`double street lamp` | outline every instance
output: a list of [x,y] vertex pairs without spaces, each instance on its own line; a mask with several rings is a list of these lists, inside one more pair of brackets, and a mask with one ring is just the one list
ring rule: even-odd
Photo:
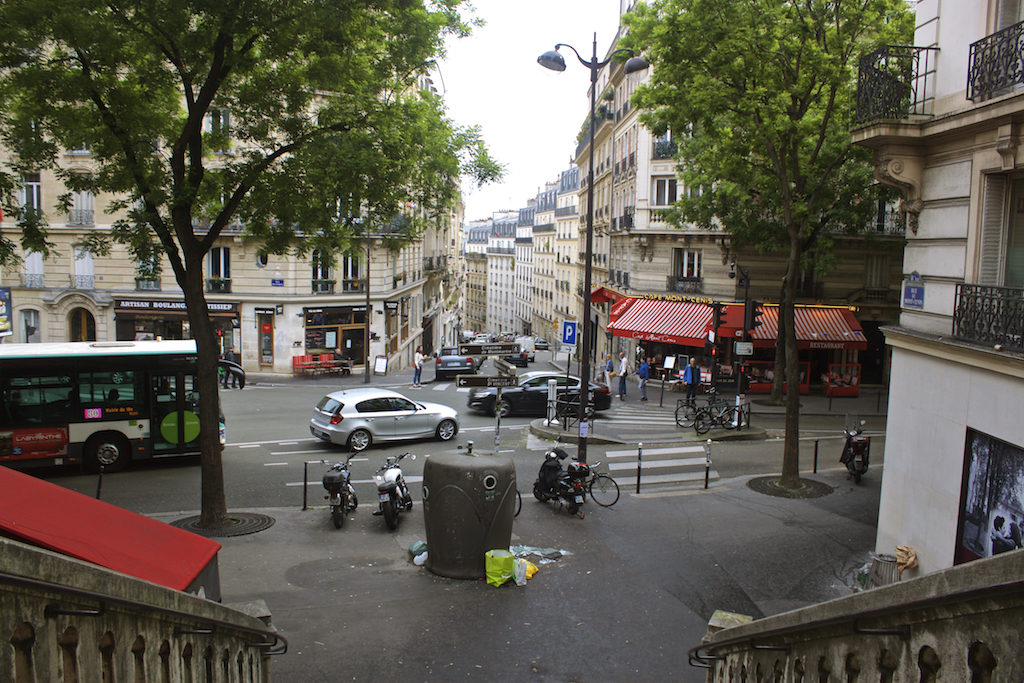
[[590,330],[592,269],[594,198],[594,145],[597,77],[601,69],[608,65],[617,54],[624,53],[630,56],[624,67],[624,73],[628,75],[648,68],[649,64],[628,48],[614,50],[605,61],[598,61],[596,35],[594,34],[592,58],[586,62],[572,45],[558,43],[555,48],[544,53],[536,61],[546,68],[560,72],[566,69],[565,60],[558,51],[562,46],[572,50],[581,64],[590,70],[590,81],[589,160],[587,187],[587,210],[583,315],[582,316],[580,378],[580,399],[578,408],[579,432],[577,459],[581,462],[587,462],[587,439],[589,427],[586,416],[589,402],[589,386],[591,373],[590,356],[593,335]]

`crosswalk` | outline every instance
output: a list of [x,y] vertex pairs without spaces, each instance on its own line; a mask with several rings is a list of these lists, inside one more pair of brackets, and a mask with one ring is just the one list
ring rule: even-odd
[[719,479],[719,474],[713,467],[708,470],[703,445],[673,447],[645,448],[640,454],[637,448],[609,450],[605,452],[606,465],[610,473],[621,486],[636,487],[638,464],[641,486],[652,484],[680,484]]

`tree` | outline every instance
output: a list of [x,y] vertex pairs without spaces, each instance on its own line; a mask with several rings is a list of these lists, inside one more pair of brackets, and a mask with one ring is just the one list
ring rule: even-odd
[[[14,177],[52,167],[70,190],[106,191],[122,197],[108,209],[128,216],[114,225],[111,238],[126,245],[144,270],[165,253],[184,296],[197,349],[200,398],[202,493],[201,527],[219,527],[227,521],[218,430],[217,345],[204,294],[203,260],[227,224],[242,219],[248,238],[261,241],[268,253],[303,252],[316,247],[331,255],[348,250],[357,218],[382,223],[400,214],[411,214],[401,237],[408,239],[452,204],[461,171],[472,173],[482,182],[500,176],[501,168],[489,158],[476,130],[455,128],[444,116],[441,104],[427,93],[414,93],[415,78],[440,51],[446,34],[465,34],[469,28],[459,12],[463,0],[131,0],[5,0],[0,12],[6,39],[0,49],[0,133],[11,155],[0,177],[5,211],[19,220],[21,246],[47,254],[50,246],[41,213],[21,209],[13,195]],[[73,174],[61,167],[61,150],[89,148],[94,169],[88,174]],[[17,254],[11,240],[0,235],[0,259],[9,264]],[[110,245],[101,234],[89,246],[101,255]]]
[[780,330],[785,344],[786,405],[785,442],[781,486],[799,487],[799,371],[794,321],[794,303],[798,277],[812,251],[821,265],[829,252],[831,230],[856,229],[868,223],[875,195],[870,154],[851,145],[849,132],[855,93],[855,58],[880,43],[905,43],[913,24],[904,0],[657,0],[627,17],[629,46],[645,53],[654,68],[649,82],[639,89],[635,101],[644,108],[643,121],[659,134],[671,129],[677,137],[680,175],[688,187],[700,187],[702,194],[688,193],[678,203],[676,217],[706,228],[723,227],[737,243],[785,253],[787,265],[780,304]]

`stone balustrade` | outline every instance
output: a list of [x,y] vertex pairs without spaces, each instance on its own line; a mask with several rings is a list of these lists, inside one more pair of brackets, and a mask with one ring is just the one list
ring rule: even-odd
[[229,606],[144,581],[16,541],[0,538],[0,627],[6,647],[0,648],[0,680],[22,683],[42,681],[172,681],[265,682],[270,680],[270,655],[284,652],[287,643],[274,633],[264,604]]
[[708,667],[707,681],[883,681],[970,681],[978,683],[1024,680],[1024,660],[1018,627],[1024,620],[1024,552],[1014,551],[926,575],[916,579],[883,586],[824,603],[737,625],[742,616],[718,631],[713,624],[723,616],[717,612],[703,644],[690,652],[690,664]]

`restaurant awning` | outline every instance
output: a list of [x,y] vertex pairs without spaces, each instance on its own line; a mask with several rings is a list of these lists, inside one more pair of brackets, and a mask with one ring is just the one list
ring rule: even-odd
[[[845,307],[819,306],[797,306],[794,313],[798,349],[811,349],[866,350],[867,344],[862,328],[851,310]],[[774,347],[778,330],[778,305],[761,305],[762,314],[759,319],[762,324],[755,328],[751,336],[755,347],[764,348]],[[719,336],[726,339],[739,339],[742,334],[743,304],[734,304],[729,306],[730,313],[724,325],[719,328]]]
[[615,336],[648,341],[694,346],[703,346],[712,315],[712,308],[701,303],[642,299],[634,298],[616,303],[611,312],[612,321],[608,326]]

